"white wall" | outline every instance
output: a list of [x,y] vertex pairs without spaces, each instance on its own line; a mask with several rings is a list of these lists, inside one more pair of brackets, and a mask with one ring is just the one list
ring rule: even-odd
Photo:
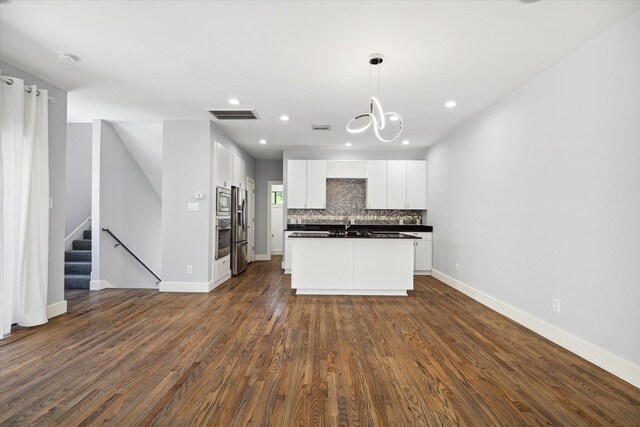
[[[623,376],[629,372],[640,383],[640,246],[640,14],[640,12],[590,42],[433,145],[428,152],[429,220],[434,226],[434,269],[550,325],[591,344],[582,355]],[[561,300],[561,315],[552,312],[552,297]],[[613,358],[604,357],[594,346],[612,354]]]
[[[211,185],[211,167],[212,145],[210,141],[210,128],[209,121],[201,120],[166,120],[164,124],[163,136],[162,211],[162,248],[163,282],[174,283],[208,283],[210,279],[211,245],[213,237],[211,231],[212,214],[210,205],[212,200]],[[187,211],[187,203],[200,203],[200,211]],[[207,200],[195,200],[194,195],[197,191],[207,193]],[[187,274],[187,265],[193,266],[193,274]]]
[[155,288],[157,280],[122,247],[114,248],[115,240],[101,229],[108,228],[152,270],[161,277],[161,201],[155,190],[111,125],[104,120],[96,120],[93,125],[93,176],[92,225],[93,249],[92,282],[105,281],[118,288]]
[[256,201],[255,224],[255,253],[261,255],[267,255],[267,235],[268,231],[267,216],[267,209],[270,209],[270,204],[268,198],[268,181],[282,181],[283,177],[283,164],[282,160],[266,160],[260,159],[256,161]]
[[[167,282],[160,288],[169,290],[182,289],[188,290],[199,289],[204,290],[213,277],[212,270],[213,265],[215,208],[214,204],[215,190],[214,149],[216,140],[245,161],[246,175],[255,179],[255,160],[232,140],[210,120],[165,120],[163,127],[162,220],[162,248],[163,282]],[[200,211],[187,211],[187,203],[200,203]],[[206,193],[206,200],[195,200],[194,195],[197,191]],[[187,266],[192,266],[192,273],[187,275]]]
[[67,128],[66,171],[65,218],[65,237],[71,233],[91,215],[91,176],[92,160],[91,156],[92,150],[92,123],[68,123]]
[[49,102],[49,175],[50,181],[49,190],[50,196],[53,200],[53,207],[49,212],[49,270],[47,299],[49,306],[64,301],[64,250],[65,228],[65,178],[67,115],[67,93],[53,85],[4,61],[0,60],[0,65],[3,75],[16,77],[24,80],[26,84],[34,84],[41,88],[48,90],[49,96],[55,98],[56,102]]

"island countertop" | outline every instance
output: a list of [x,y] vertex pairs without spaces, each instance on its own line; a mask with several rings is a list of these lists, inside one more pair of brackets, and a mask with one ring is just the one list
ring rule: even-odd
[[[413,224],[353,224],[349,226],[349,231],[358,230],[367,230],[373,232],[382,231],[409,232],[433,232],[433,226],[429,225]],[[344,223],[325,224],[298,224],[288,223],[285,231],[329,231],[333,230],[344,229],[345,225]]]
[[328,239],[383,239],[410,240],[421,239],[421,237],[395,232],[373,232],[365,230],[352,230],[347,231],[320,232],[309,232],[303,233],[295,232],[288,236],[288,238],[302,238],[307,239],[311,238]]

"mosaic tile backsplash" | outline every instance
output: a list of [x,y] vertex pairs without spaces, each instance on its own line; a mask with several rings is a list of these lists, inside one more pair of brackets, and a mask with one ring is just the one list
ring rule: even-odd
[[326,197],[327,195],[326,209],[287,209],[287,223],[314,223],[318,224],[329,223],[339,223],[343,224],[351,220],[358,224],[398,224],[402,219],[405,224],[418,224],[422,219],[423,210],[372,210],[366,209],[366,179],[327,179]]

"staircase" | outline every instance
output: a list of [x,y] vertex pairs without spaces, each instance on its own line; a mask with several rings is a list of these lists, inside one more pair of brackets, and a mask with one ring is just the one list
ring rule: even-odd
[[64,278],[65,288],[70,289],[90,289],[91,269],[91,230],[85,230],[83,233],[83,239],[73,240],[72,245],[72,250],[65,252],[65,274]]

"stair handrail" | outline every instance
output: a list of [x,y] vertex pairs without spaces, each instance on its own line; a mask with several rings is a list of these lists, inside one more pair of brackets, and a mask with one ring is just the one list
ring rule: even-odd
[[158,283],[162,281],[160,277],[153,272],[146,264],[127,247],[116,235],[111,232],[109,228],[102,228],[102,231],[104,231],[110,235],[113,239],[117,241],[119,245],[120,245],[132,256],[148,271],[157,279]]

